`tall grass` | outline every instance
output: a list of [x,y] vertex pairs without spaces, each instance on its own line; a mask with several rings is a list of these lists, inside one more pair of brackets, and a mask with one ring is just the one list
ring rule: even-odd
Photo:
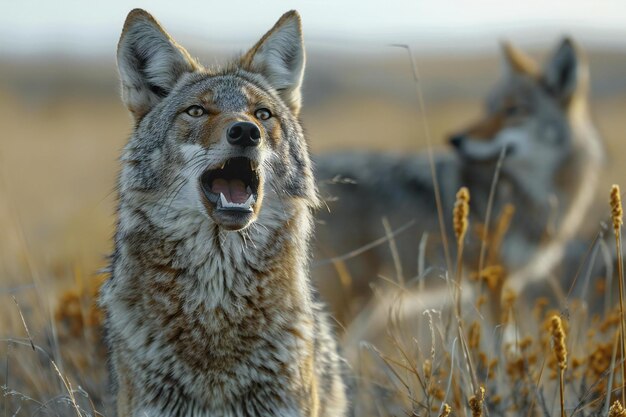
[[[395,296],[388,292],[382,295],[395,300],[389,307],[386,330],[364,345],[360,356],[351,363],[354,375],[356,415],[511,416],[590,416],[623,415],[622,402],[615,402],[615,395],[621,395],[623,383],[621,350],[623,315],[620,307],[603,308],[604,294],[612,291],[611,287],[600,287],[578,295],[589,299],[570,298],[564,303],[547,290],[529,294],[517,294],[506,289],[507,273],[491,263],[499,257],[491,252],[501,244],[514,208],[506,207],[492,230],[478,230],[477,234],[487,240],[488,262],[484,271],[467,271],[461,286],[455,275],[447,291],[437,292],[427,286],[416,294],[410,279],[396,286]],[[94,299],[103,277],[85,277],[79,269],[74,269],[74,286],[63,291],[47,292],[42,287],[32,297],[16,292],[16,301],[1,305],[4,330],[12,336],[2,338],[2,400],[5,415],[64,415],[95,416],[108,410],[105,355],[101,340],[101,312],[95,307]],[[470,228],[465,215],[469,210],[469,196],[459,193],[458,209],[449,215],[457,217],[459,245]],[[415,296],[430,300],[430,305],[420,310]],[[403,303],[414,303],[411,314],[405,314]],[[37,308],[49,302],[54,306],[50,315],[47,308]],[[490,302],[499,305],[499,309],[488,308]],[[617,211],[613,203],[613,220]],[[617,258],[621,261],[618,245]]]
[[[614,187],[612,194],[620,308],[603,304],[613,291],[610,285],[590,289],[563,299],[548,288],[522,295],[506,289],[508,271],[498,262],[500,245],[512,221],[515,207],[505,207],[492,229],[488,218],[477,235],[482,241],[478,270],[465,270],[460,261],[465,238],[472,230],[467,221],[469,197],[459,193],[458,213],[442,213],[438,187],[435,183],[437,206],[447,267],[443,292],[420,280],[417,285],[399,269],[394,291],[380,292],[389,302],[384,330],[362,345],[358,356],[351,361],[355,416],[463,416],[626,416],[623,386],[626,376],[621,237],[621,203],[618,211],[619,189]],[[0,312],[3,329],[0,341],[0,385],[3,395],[1,416],[77,415],[82,416],[111,415],[107,387],[105,354],[101,338],[101,313],[93,302],[103,277],[86,275],[69,264],[65,275],[73,277],[73,286],[62,289],[47,284],[48,271],[24,288],[25,277],[37,276],[42,268],[25,247],[23,259],[12,258],[5,261],[25,265],[13,282],[2,282],[6,287]],[[458,250],[456,267],[451,263],[443,216],[454,215]],[[366,256],[365,248],[331,260],[341,269],[345,284],[360,278],[348,276],[341,263],[351,256]],[[387,227],[387,235],[368,246],[390,242],[395,257],[398,252],[392,237],[414,224],[408,223],[394,232]],[[424,133],[430,144],[430,135],[419,86],[418,93]],[[412,61],[416,86],[420,83],[416,66]],[[410,314],[403,313],[407,303],[412,303]],[[617,394],[622,394],[622,401],[615,400]]]
[[[371,360],[366,365],[358,364],[360,385],[369,387],[357,399],[360,415],[420,415],[497,416],[594,416],[623,415],[622,402],[615,402],[615,395],[623,395],[622,355],[618,353],[622,340],[623,315],[620,306],[603,306],[605,293],[614,290],[599,283],[596,288],[578,293],[572,289],[562,289],[569,297],[564,300],[547,287],[543,289],[530,288],[527,294],[518,294],[506,289],[506,273],[498,273],[502,286],[486,285],[483,294],[480,281],[491,273],[467,274],[474,278],[459,288],[463,292],[459,298],[456,281],[450,291],[425,290],[422,294],[406,288],[400,293],[390,290],[387,296],[396,300],[390,307],[384,336],[368,334],[371,343],[365,344],[359,361]],[[500,304],[500,315],[494,314],[496,310],[485,308],[489,297],[496,297]],[[498,245],[503,237],[494,230],[486,245]],[[452,213],[456,224],[461,224],[459,210]],[[459,299],[465,308],[457,315]],[[616,243],[618,263],[621,259],[620,247]],[[620,191],[612,191],[613,203]],[[505,224],[510,213],[503,213]],[[613,216],[618,211],[612,202]]]
[[[612,220],[615,238],[616,251],[617,259],[619,299],[621,339],[622,378],[623,383],[626,383],[626,321],[624,315],[624,288],[621,246],[621,227],[623,223],[623,211],[621,201],[620,189],[618,185],[613,185],[611,189],[610,198],[610,203],[612,215]],[[622,403],[626,405],[626,389],[622,389]]]

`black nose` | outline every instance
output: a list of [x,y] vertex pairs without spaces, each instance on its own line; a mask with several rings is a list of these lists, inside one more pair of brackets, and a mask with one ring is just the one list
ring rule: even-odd
[[449,143],[454,147],[458,149],[460,148],[464,140],[465,136],[466,135],[461,134],[457,134],[452,136],[449,138]]
[[227,131],[227,139],[230,144],[244,147],[253,146],[257,146],[260,142],[261,134],[259,128],[254,123],[248,122],[237,122],[230,126]]

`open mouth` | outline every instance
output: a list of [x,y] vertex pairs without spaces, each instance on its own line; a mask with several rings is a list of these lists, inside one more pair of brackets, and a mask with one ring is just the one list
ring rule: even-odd
[[224,214],[238,214],[253,213],[255,204],[259,199],[259,189],[260,177],[257,169],[258,165],[251,160],[245,157],[237,157],[226,160],[220,168],[207,170],[200,176],[201,187],[206,199],[213,205],[215,210]]

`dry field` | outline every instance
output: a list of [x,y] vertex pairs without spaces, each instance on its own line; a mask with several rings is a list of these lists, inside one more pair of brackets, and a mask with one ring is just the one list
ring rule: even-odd
[[[106,380],[97,330],[100,313],[91,308],[91,297],[102,277],[96,272],[105,265],[114,221],[116,158],[129,133],[131,121],[118,98],[114,62],[107,60],[86,62],[76,59],[42,59],[0,60],[0,272],[0,391],[1,415],[37,415],[94,414],[92,406],[110,416],[106,405]],[[485,349],[492,327],[500,318],[478,316],[464,323],[465,343],[451,336],[446,317],[418,318],[414,324],[427,332],[422,344],[415,344],[410,335],[397,342],[392,352],[378,353],[366,348],[370,355],[351,364],[356,371],[364,367],[378,370],[376,377],[388,380],[373,387],[381,396],[400,397],[400,402],[420,415],[444,413],[443,401],[450,403],[456,415],[475,415],[466,401],[485,380],[487,410],[498,416],[517,410],[533,415],[558,415],[558,362],[552,350],[549,306],[534,302],[513,308],[511,299],[510,316],[529,317],[507,342],[500,340],[497,354]],[[311,51],[303,116],[313,153],[347,149],[420,152],[427,145],[410,68],[404,52],[388,48],[378,54],[357,55]],[[418,60],[426,109],[425,114],[435,146],[445,150],[447,135],[469,123],[481,113],[482,99],[499,74],[498,57],[490,56],[426,57]],[[573,303],[570,321],[563,319],[571,356],[566,376],[567,415],[606,415],[602,392],[613,385],[611,368],[620,369],[613,340],[619,319],[610,314],[594,321]],[[589,54],[592,78],[592,106],[594,118],[607,145],[607,167],[598,196],[599,210],[608,213],[608,193],[612,182],[626,186],[626,55],[596,50]],[[385,410],[363,406],[360,414],[387,415]],[[506,381],[507,389],[494,394],[501,381]],[[596,339],[586,331],[593,328],[601,335]],[[599,224],[588,224],[589,231],[598,229]]]

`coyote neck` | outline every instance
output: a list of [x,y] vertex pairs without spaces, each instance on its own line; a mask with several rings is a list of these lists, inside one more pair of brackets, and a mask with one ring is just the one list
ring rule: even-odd
[[116,266],[115,277],[133,283],[138,285],[137,291],[155,291],[167,299],[180,301],[183,309],[196,315],[203,313],[209,315],[218,311],[232,318],[240,316],[250,309],[251,298],[255,298],[254,307],[295,310],[305,309],[309,304],[309,291],[306,274],[307,257],[306,252],[311,221],[308,210],[297,208],[289,212],[283,211],[278,215],[270,213],[260,218],[250,229],[239,232],[226,232],[207,222],[204,218],[190,219],[184,223],[159,220],[163,213],[157,210],[134,211],[132,216],[121,216],[120,227],[124,232],[118,242],[126,256]]
[[532,282],[544,279],[556,266],[562,260],[565,253],[566,243],[573,238],[580,228],[595,199],[596,189],[599,179],[599,172],[603,157],[603,152],[597,133],[586,117],[583,121],[573,119],[574,131],[578,132],[577,142],[585,144],[585,151],[579,151],[581,156],[574,173],[579,176],[575,181],[569,179],[573,186],[571,190],[572,197],[567,203],[566,209],[561,214],[562,220],[559,225],[554,237],[540,249],[532,262],[528,263],[526,267],[514,273],[509,280],[513,289],[519,291],[525,286]]
[[[164,407],[158,394],[166,390],[208,408],[210,404],[227,404],[244,395],[257,381],[259,373],[271,374],[275,384],[289,386],[288,382],[304,371],[301,367],[311,357],[314,335],[314,306],[305,272],[308,259],[306,253],[311,220],[308,208],[296,201],[290,210],[267,210],[252,227],[243,232],[222,232],[203,217],[194,218],[186,212],[184,222],[172,222],[160,212],[132,208],[122,200],[111,277],[103,293],[103,302],[107,305],[108,321],[115,329],[117,352],[123,352],[119,365],[135,376],[132,385],[143,388],[146,402]],[[164,389],[164,380],[152,377],[163,372],[164,365],[171,376]]]
[[[137,328],[146,327],[166,333],[197,335],[197,329],[202,328],[203,338],[179,342],[181,351],[191,348],[228,349],[239,345],[241,339],[255,335],[276,334],[299,326],[299,319],[307,321],[311,314],[310,291],[305,271],[307,262],[306,251],[310,218],[308,210],[294,210],[289,213],[281,212],[281,216],[262,215],[256,225],[243,232],[225,232],[208,223],[205,218],[189,219],[184,224],[161,220],[162,212],[134,209],[128,212],[122,204],[117,239],[117,250],[113,262],[113,272],[110,302],[119,306],[119,312],[132,311],[137,319]],[[297,328],[296,333],[304,335],[306,331]]]

